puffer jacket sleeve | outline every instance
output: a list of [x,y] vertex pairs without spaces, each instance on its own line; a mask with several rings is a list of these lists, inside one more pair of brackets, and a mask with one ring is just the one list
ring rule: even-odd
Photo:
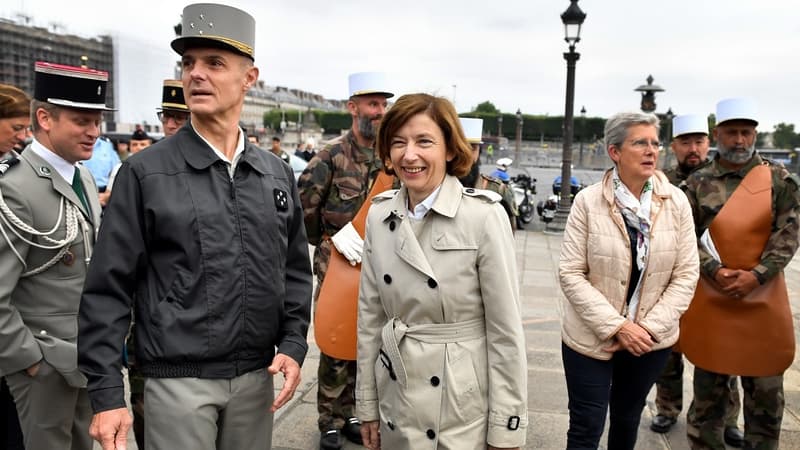
[[357,416],[363,421],[374,421],[379,419],[378,395],[375,374],[375,364],[378,358],[381,345],[381,331],[383,326],[388,320],[381,302],[375,275],[375,260],[377,256],[373,251],[374,228],[378,228],[379,223],[376,208],[371,207],[365,229],[365,238],[359,290],[357,330],[357,371],[355,396]]
[[485,220],[478,251],[478,274],[485,315],[488,369],[488,400],[489,410],[487,444],[499,448],[524,447],[528,422],[527,411],[527,378],[526,348],[519,301],[519,283],[514,246],[514,239],[504,209],[496,202]]
[[591,269],[588,265],[588,243],[589,233],[588,212],[591,205],[590,195],[601,195],[598,185],[578,193],[567,220],[561,250],[559,266],[559,276],[561,287],[566,299],[578,313],[586,324],[600,340],[607,340],[614,336],[622,326],[626,319],[613,306],[606,298],[603,293],[593,286],[588,279],[588,275]]
[[688,199],[677,189],[673,189],[672,201],[675,209],[674,220],[678,229],[677,254],[668,285],[656,303],[644,318],[639,321],[639,325],[646,329],[657,342],[675,333],[682,315],[688,307],[693,296],[699,276],[699,261],[696,237],[691,209]]

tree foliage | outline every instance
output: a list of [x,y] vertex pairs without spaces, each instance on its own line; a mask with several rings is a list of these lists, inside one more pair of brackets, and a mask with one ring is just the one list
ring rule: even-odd
[[773,143],[776,148],[793,149],[800,146],[800,134],[796,133],[793,124],[780,123],[774,126],[773,137],[772,136]]
[[477,113],[496,114],[500,113],[500,112],[493,103],[487,100],[479,104],[474,108],[472,112]]

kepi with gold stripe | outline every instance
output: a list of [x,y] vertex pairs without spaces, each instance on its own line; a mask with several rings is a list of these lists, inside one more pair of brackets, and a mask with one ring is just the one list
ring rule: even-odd
[[181,36],[172,41],[171,46],[177,53],[182,55],[187,48],[220,48],[230,50],[248,57],[254,61],[255,29],[255,20],[251,15],[239,9],[226,5],[207,3],[199,3],[186,6],[183,10]]
[[189,112],[188,106],[186,105],[182,82],[179,80],[168,79],[163,81],[162,100],[161,107],[156,110],[170,110],[182,112]]

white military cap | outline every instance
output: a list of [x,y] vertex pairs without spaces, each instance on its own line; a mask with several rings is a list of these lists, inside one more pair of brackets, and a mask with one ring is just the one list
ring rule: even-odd
[[757,113],[757,107],[754,101],[746,98],[732,98],[722,100],[716,104],[716,123],[720,124],[726,121],[733,120],[745,120],[753,122],[758,126]]
[[172,41],[171,46],[177,53],[182,55],[187,48],[198,47],[208,47],[221,48],[237,52],[254,60],[255,30],[255,20],[251,15],[239,9],[226,5],[207,3],[199,3],[186,6],[183,11],[181,36]]
[[349,75],[349,89],[350,97],[362,95],[377,94],[384,95],[387,99],[395,95],[388,91],[388,83],[386,74],[381,72],[360,72]]
[[483,119],[477,118],[459,118],[466,138],[469,143],[474,144],[478,144],[482,143],[482,133]]
[[497,159],[496,164],[498,166],[507,167],[512,165],[513,161],[513,160],[507,157]]
[[698,114],[687,114],[685,115],[680,115],[673,118],[672,123],[672,137],[674,138],[686,134],[704,134],[708,135],[708,124],[707,119],[705,116]]

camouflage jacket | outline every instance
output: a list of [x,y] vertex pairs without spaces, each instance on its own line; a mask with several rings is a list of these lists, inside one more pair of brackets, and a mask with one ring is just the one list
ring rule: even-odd
[[[697,237],[702,235],[719,212],[724,204],[738,186],[744,177],[752,168],[765,162],[770,167],[772,176],[772,232],[762,254],[760,263],[752,270],[762,284],[775,275],[783,270],[793,257],[798,248],[800,207],[800,193],[798,193],[798,177],[789,173],[782,165],[766,160],[756,153],[749,163],[737,171],[725,168],[718,163],[719,155],[707,166],[692,173],[684,183],[686,193],[692,207]],[[701,270],[711,278],[721,265],[701,248],[699,250]]]
[[349,132],[331,141],[311,159],[298,181],[299,194],[304,213],[304,220],[309,243],[317,247],[314,256],[314,272],[321,280],[324,276],[330,255],[330,237],[354,218],[367,196],[374,180],[383,166],[372,148],[359,146],[353,133]]
[[686,172],[677,164],[673,167],[664,171],[663,172],[668,179],[670,183],[676,186],[680,186],[682,182],[687,179],[689,175],[711,164],[711,160],[707,158],[706,160],[696,167],[691,170]]
[[492,191],[498,193],[502,198],[500,202],[508,215],[512,225],[512,229],[516,229],[516,221],[515,219],[519,214],[514,196],[513,189],[507,184],[493,177],[481,174],[473,187]]

